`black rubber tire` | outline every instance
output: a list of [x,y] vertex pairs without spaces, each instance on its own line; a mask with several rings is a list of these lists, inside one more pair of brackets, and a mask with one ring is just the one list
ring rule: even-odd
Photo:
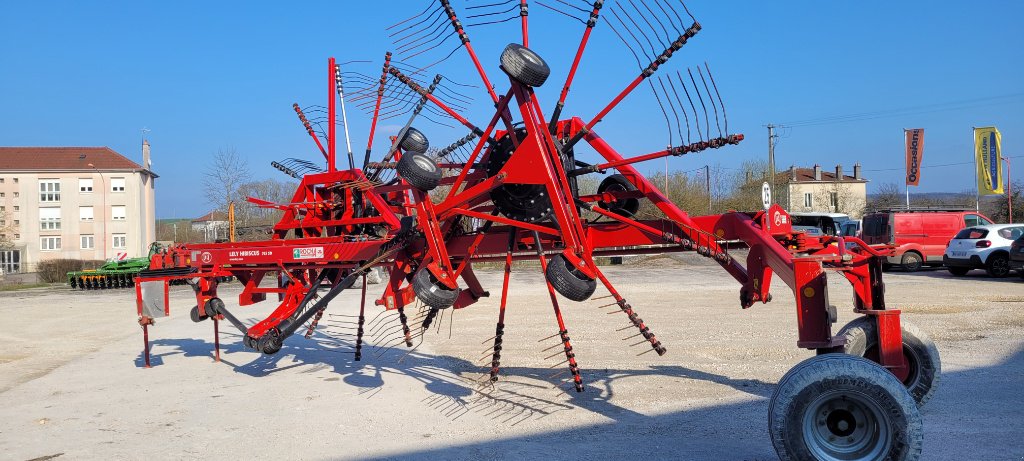
[[538,54],[523,46],[515,43],[510,43],[503,51],[500,57],[501,69],[513,79],[525,86],[536,87],[542,86],[550,74],[550,68]]
[[451,307],[459,296],[461,290],[457,288],[453,290],[440,283],[432,273],[424,267],[413,276],[412,283],[413,289],[418,299],[431,308],[443,309]]
[[992,253],[986,262],[986,271],[989,276],[997,278],[1004,278],[1008,276],[1011,271],[1009,267],[1009,259],[1007,255],[1002,253]]
[[949,273],[955,276],[964,276],[972,269],[965,267],[946,267]]
[[[901,317],[901,324],[904,354],[911,372],[903,383],[920,408],[933,396],[941,377],[941,361],[939,353],[933,341],[916,326]],[[873,361],[878,361],[877,338],[877,321],[870,316],[862,316],[844,326],[836,336],[846,338],[845,354],[868,358]]]
[[198,323],[208,319],[209,317],[204,315],[200,315],[198,304],[190,310],[190,317],[193,322]]
[[919,270],[923,267],[923,259],[921,255],[914,251],[906,251],[901,259],[901,266],[905,272],[915,272]]
[[421,153],[425,153],[429,147],[429,142],[426,136],[420,131],[413,127],[409,127],[402,139],[399,143],[399,147],[406,153],[410,152]]
[[258,350],[267,355],[272,355],[280,351],[283,345],[282,339],[273,334],[268,333],[258,339],[256,344]]
[[441,170],[433,160],[424,154],[412,152],[407,152],[402,157],[397,166],[397,173],[411,185],[416,188],[423,191],[430,191],[437,187],[441,179],[442,175]]
[[[866,359],[844,354],[827,354],[813,357],[798,364],[781,379],[770,401],[769,414],[769,431],[776,453],[782,461],[808,461],[820,459],[861,459],[918,460],[921,454],[923,442],[923,425],[921,416],[914,400],[895,376],[879,365]],[[851,453],[839,455],[843,449],[850,449]]]
[[220,298],[214,298],[208,299],[204,306],[204,311],[208,317],[209,316],[218,315],[225,306],[223,302]]
[[558,293],[571,300],[579,302],[587,300],[592,296],[596,289],[596,280],[588,278],[576,268],[566,259],[564,255],[559,254],[551,258],[547,265],[545,274],[547,279]]
[[[640,203],[638,199],[634,198],[616,200],[610,203],[599,202],[598,206],[611,212],[626,217],[633,217],[639,209]],[[623,191],[634,191],[638,189],[621,174],[614,174],[605,178],[600,184],[597,190],[599,194],[606,192]]]

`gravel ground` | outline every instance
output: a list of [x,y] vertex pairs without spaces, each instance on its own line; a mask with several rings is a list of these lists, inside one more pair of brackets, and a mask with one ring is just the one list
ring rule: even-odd
[[[555,335],[557,329],[540,272],[528,267],[513,273],[500,381],[493,385],[478,385],[494,331],[502,273],[488,270],[480,278],[495,296],[464,310],[446,313],[412,350],[394,346],[397,318],[373,308],[363,362],[352,361],[352,316],[357,312],[356,293],[345,293],[333,304],[324,326],[312,339],[290,338],[277,356],[261,356],[242,347],[237,332],[222,331],[223,362],[212,361],[212,324],[192,324],[186,311],[195,303],[188,288],[174,287],[171,316],[151,329],[155,368],[141,368],[141,334],[135,322],[133,291],[88,292],[54,289],[0,293],[0,313],[6,321],[0,362],[0,459],[24,460],[61,454],[61,459],[534,459],[621,459],[629,457],[717,460],[776,460],[767,432],[768,398],[784,372],[812,353],[797,348],[793,296],[778,282],[773,303],[738,309],[738,286],[722,270],[688,258],[661,258],[606,268],[606,273],[670,351],[663,358],[648,352],[622,314],[600,307],[607,299],[561,304],[587,389],[583,394],[571,391]],[[924,411],[926,434],[924,459],[1024,460],[1024,401],[1017,392],[1024,367],[1024,285],[1018,278],[991,280],[979,272],[959,279],[937,270],[913,274],[887,273],[887,301],[935,339],[943,358],[942,385]],[[831,277],[829,292],[840,313],[840,326],[853,318],[850,286],[839,277]],[[237,309],[235,287],[221,291],[228,306],[251,323],[274,307],[270,303]],[[378,294],[382,286],[370,285],[370,295]]]

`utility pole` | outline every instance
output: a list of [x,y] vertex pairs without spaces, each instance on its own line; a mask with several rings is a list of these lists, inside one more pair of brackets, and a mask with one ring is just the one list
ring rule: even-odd
[[712,212],[712,200],[710,180],[709,165],[705,165],[706,192],[708,197],[708,213],[711,214]]
[[768,171],[769,179],[773,196],[776,196],[775,160],[774,153],[775,141],[778,136],[775,132],[775,128],[780,127],[772,124],[766,125],[768,132]]

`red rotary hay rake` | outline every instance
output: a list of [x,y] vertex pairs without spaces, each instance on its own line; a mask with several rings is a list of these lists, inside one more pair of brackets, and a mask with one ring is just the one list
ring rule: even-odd
[[[769,302],[773,273],[795,292],[799,346],[820,353],[791,370],[781,381],[770,406],[770,435],[783,459],[910,459],[920,454],[922,427],[917,407],[930,397],[939,373],[938,353],[925,335],[900,321],[899,311],[885,308],[881,253],[853,237],[813,237],[793,230],[787,213],[776,204],[760,212],[691,216],[675,205],[633,166],[639,162],[720,148],[742,142],[743,135],[729,133],[725,110],[709,67],[652,78],[702,27],[677,0],[627,0],[609,8],[602,0],[562,2],[560,12],[584,23],[583,35],[550,118],[546,118],[536,91],[551,74],[547,63],[529,47],[527,0],[469,6],[478,25],[520,20],[522,42],[509,44],[499,58],[506,78],[493,85],[472,45],[465,27],[448,0],[444,0],[389,28],[402,61],[387,53],[379,78],[342,70],[332,57],[328,64],[329,98],[322,116],[311,121],[297,104],[294,108],[327,164],[325,168],[304,160],[290,159],[273,165],[301,181],[291,203],[277,204],[249,198],[255,204],[284,211],[268,241],[175,245],[155,255],[136,283],[138,310],[146,338],[146,362],[149,366],[148,325],[168,312],[168,283],[184,280],[194,288],[197,304],[190,313],[196,322],[226,320],[243,332],[245,346],[269,355],[280,351],[284,340],[302,329],[309,338],[331,301],[374,267],[385,269],[387,286],[375,305],[397,312],[406,346],[447,308],[462,309],[489,295],[473,273],[474,262],[504,261],[505,267],[489,377],[498,380],[510,273],[514,260],[538,260],[546,278],[559,338],[575,390],[584,391],[584,382],[561,311],[559,295],[571,301],[587,301],[599,284],[658,355],[667,350],[594,262],[594,256],[691,251],[714,260],[739,282],[740,307]],[[602,17],[636,58],[640,73],[592,118],[562,117],[564,104],[594,28]],[[674,117],[680,144],[652,153],[628,157],[613,149],[594,129],[622,100],[645,82],[653,91],[671,129]],[[429,82],[418,79],[426,69],[449,58],[459,47],[466,51],[495,109],[486,125],[473,124],[459,109],[470,102],[439,75]],[[348,149],[348,169],[337,169],[336,100],[344,101],[343,83],[346,78],[366,86],[346,96],[373,116],[362,168]],[[218,285],[231,276],[243,285],[238,305],[251,305],[276,294],[280,304],[268,317],[247,326],[218,298]],[[840,272],[852,285],[858,319],[833,335],[836,314],[827,297],[826,272]],[[447,147],[431,150],[425,133],[410,126],[417,119],[455,121],[470,132]],[[370,161],[377,121],[409,113],[408,121],[378,161]],[[358,317],[354,360],[361,360],[367,309],[365,282]],[[581,194],[576,183],[579,176],[606,174],[596,194]],[[592,165],[575,158],[574,148],[584,142],[602,158]],[[744,265],[728,252],[724,242],[742,242],[749,248]],[[635,215],[643,199],[665,215],[657,219],[640,219]],[[426,56],[440,49],[454,36],[456,49],[436,61]],[[423,316],[412,320],[404,311],[418,301],[427,307]]]

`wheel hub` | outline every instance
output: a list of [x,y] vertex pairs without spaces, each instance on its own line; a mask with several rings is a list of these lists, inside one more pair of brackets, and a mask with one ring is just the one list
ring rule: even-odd
[[885,421],[881,408],[867,397],[854,392],[845,392],[831,391],[820,396],[811,403],[804,417],[803,436],[808,448],[818,460],[848,460],[875,459],[889,451],[891,429]]

